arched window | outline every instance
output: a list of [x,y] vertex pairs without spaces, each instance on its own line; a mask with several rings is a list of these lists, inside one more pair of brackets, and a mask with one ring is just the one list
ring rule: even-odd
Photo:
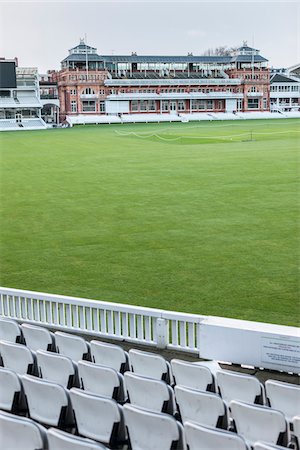
[[90,88],[87,88],[81,92],[83,93],[81,94],[85,95],[89,95],[93,94],[93,95],[95,94],[94,90]]

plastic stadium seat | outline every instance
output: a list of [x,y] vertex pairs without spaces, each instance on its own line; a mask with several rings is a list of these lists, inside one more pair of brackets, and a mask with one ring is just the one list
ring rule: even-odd
[[264,390],[263,386],[255,376],[238,373],[231,371],[222,370],[216,373],[216,379],[219,392],[223,400],[228,404],[231,400],[236,400],[248,403],[253,403],[264,404],[265,402]]
[[93,339],[90,343],[91,348],[92,360],[97,364],[103,365],[112,368],[118,372],[123,373],[129,368],[128,361],[128,353],[119,346],[114,344],[104,343]]
[[20,344],[13,343],[5,341],[0,341],[0,353],[3,363],[4,367],[15,371],[20,375],[28,373],[31,374],[36,374],[36,363],[35,356],[29,348],[24,345]]
[[132,450],[182,450],[186,448],[184,438],[183,428],[181,424],[175,420],[176,419],[168,414],[153,412],[146,409],[134,406],[127,403],[123,408],[126,427],[128,432],[128,436]]
[[27,418],[13,415],[2,411],[0,411],[0,443],[2,442],[3,446],[3,450],[42,450],[47,448],[47,437],[45,428]]
[[286,450],[286,447],[279,446],[277,445],[264,442],[256,442],[253,447],[253,450]]
[[294,417],[292,422],[293,426],[293,434],[295,438],[298,450],[300,447],[300,415]]
[[68,392],[65,388],[57,384],[28,375],[23,375],[21,379],[28,404],[29,416],[33,419],[45,425],[61,427],[61,428],[70,426],[74,424],[74,419]]
[[48,450],[109,450],[105,446],[92,440],[73,435],[69,433],[54,428],[50,428],[47,432],[48,442]]
[[54,334],[45,328],[36,326],[29,324],[24,324],[21,325],[22,332],[25,339],[26,346],[28,346],[32,351],[40,350],[44,350],[55,351],[55,345]]
[[129,356],[130,364],[132,371],[139,375],[165,381],[169,384],[171,383],[171,377],[170,364],[160,355],[153,353],[132,349],[129,352]]
[[24,395],[22,385],[18,376],[14,371],[0,367],[0,409],[15,413],[16,412],[21,409],[25,409]]
[[133,405],[142,407],[157,412],[165,412],[173,415],[175,412],[175,403],[173,390],[166,382],[138,375],[127,371],[124,376],[128,397],[128,401]]
[[210,427],[204,426],[194,422],[185,422],[184,427],[186,440],[189,450],[214,450],[218,449],[225,450],[248,450],[249,448],[243,438],[239,436],[234,433]]
[[271,408],[276,409],[283,412],[288,422],[292,424],[293,417],[300,413],[300,386],[293,384],[272,380],[267,380],[265,383],[266,394]]
[[208,367],[185,361],[174,359],[171,362],[171,367],[174,379],[176,385],[184,386],[189,388],[198,390],[215,392],[215,385],[214,376]]
[[119,402],[124,402],[125,400],[124,380],[123,376],[112,368],[86,361],[78,361],[78,371],[82,389],[98,395],[113,398]]
[[249,445],[253,446],[255,442],[262,441],[285,446],[287,445],[289,437],[287,423],[283,413],[265,406],[255,405],[234,401],[230,402],[231,415],[233,419],[237,433],[244,437],[244,438]]
[[62,332],[57,331],[55,334],[55,338],[57,350],[59,353],[70,358],[75,361],[78,361],[83,359],[90,360],[90,348],[89,343],[85,341],[82,337]]
[[17,322],[14,321],[9,319],[1,318],[0,319],[0,340],[4,340],[15,343],[20,341],[22,338],[21,330]]
[[175,386],[175,394],[176,400],[183,423],[190,421],[213,427],[223,428],[226,429],[228,425],[227,410],[226,406],[220,396],[216,394],[208,392],[194,390],[179,386]]
[[120,441],[121,443],[125,438],[125,430],[122,411],[122,407],[114,400],[89,393],[73,387],[70,391],[71,400],[76,422],[78,433],[82,436],[94,439],[103,443],[108,444],[113,447]]
[[43,379],[57,383],[67,388],[75,387],[79,387],[79,382],[78,378],[77,365],[69,358],[56,353],[49,352],[41,350],[38,350],[36,353],[38,370],[40,375]]

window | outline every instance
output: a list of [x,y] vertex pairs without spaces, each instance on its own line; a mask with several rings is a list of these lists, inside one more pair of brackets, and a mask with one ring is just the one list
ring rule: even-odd
[[208,100],[207,103],[207,109],[209,110],[213,109],[213,100]]
[[71,111],[72,113],[76,113],[77,111],[77,102],[75,101],[71,101]]
[[95,112],[96,108],[96,102],[94,101],[82,101],[82,111],[85,112]]
[[217,104],[219,106],[217,106],[219,110],[222,109],[223,109],[223,104],[222,100],[219,100]]
[[105,102],[104,101],[100,101],[99,104],[99,108],[100,112],[105,112]]
[[263,98],[263,109],[267,109],[267,98]]
[[95,94],[94,90],[90,89],[92,88],[87,88],[81,92],[83,93],[81,94],[86,95],[93,95]]
[[206,109],[206,102],[203,100],[199,100],[199,104],[198,108],[199,110],[203,110]]
[[155,100],[149,100],[148,103],[148,110],[151,111],[155,111],[156,109]]
[[254,93],[258,91],[257,90],[255,86],[252,86],[250,90],[250,92]]
[[178,111],[182,111],[186,109],[185,106],[185,101],[183,100],[179,100],[178,103]]
[[76,95],[77,92],[76,89],[71,89],[70,92],[71,95]]
[[169,102],[165,100],[163,101],[162,102],[162,111],[169,111]]
[[259,107],[259,100],[257,99],[248,99],[248,109],[258,109]]
[[140,101],[140,111],[147,111],[147,101]]
[[243,100],[241,99],[237,99],[237,109],[238,111],[242,110],[242,104]]
[[131,100],[131,111],[136,111],[134,112],[138,111],[138,102],[137,100],[133,100],[132,102]]

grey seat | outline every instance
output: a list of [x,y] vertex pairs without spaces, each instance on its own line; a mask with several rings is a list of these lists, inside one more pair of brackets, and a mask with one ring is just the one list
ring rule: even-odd
[[36,360],[35,355],[27,346],[21,344],[4,341],[0,341],[0,353],[3,363],[4,367],[10,369],[14,371],[20,375],[28,373],[29,374],[37,374]]
[[264,390],[263,386],[255,376],[248,375],[231,371],[225,370],[217,371],[216,378],[218,390],[223,400],[228,404],[233,400],[241,401],[243,402],[250,403],[265,404],[265,399]]
[[90,360],[90,347],[89,343],[82,338],[82,337],[63,332],[55,331],[55,339],[57,352],[63,355],[68,357],[77,362],[82,359],[86,360]]
[[180,386],[184,386],[188,388],[205,391],[210,391],[215,392],[215,380],[214,376],[209,367],[189,362],[176,359],[172,359],[171,362],[171,367],[174,379],[175,384]]
[[225,450],[250,450],[243,438],[234,433],[219,429],[211,427],[204,426],[198,423],[188,421],[184,423],[184,428],[186,440],[189,450],[214,450],[218,449]]
[[212,427],[227,429],[228,425],[228,420],[227,409],[225,404],[219,395],[209,392],[190,389],[175,385],[175,392],[176,401],[183,423],[190,421],[200,423]]
[[176,411],[174,395],[172,388],[167,383],[163,381],[141,376],[131,372],[125,372],[124,377],[129,402],[133,405],[145,408],[157,412],[164,412],[173,415]]
[[3,450],[43,450],[47,448],[47,437],[45,428],[36,423],[32,420],[27,418],[13,415],[3,411],[0,411],[0,433],[1,439],[0,441],[3,445]]
[[276,444],[286,446],[289,441],[289,435],[287,423],[283,413],[265,406],[248,404],[243,402],[231,401],[230,403],[231,415],[233,419],[237,433],[244,437],[244,438],[249,445],[253,446],[255,442],[260,441],[268,442],[272,444]]
[[142,350],[131,349],[129,352],[129,357],[131,370],[136,374],[156,379],[166,381],[169,385],[172,381],[171,374],[170,365],[161,355],[149,352],[141,351]]
[[118,372],[123,373],[129,368],[128,359],[128,353],[121,347],[117,345],[101,342],[93,339],[90,343],[91,349],[92,359],[95,363],[112,368]]
[[45,328],[29,324],[23,323],[21,326],[21,328],[26,344],[30,349],[34,351],[38,350],[42,350],[55,351],[55,343],[54,334]]
[[82,389],[101,396],[105,396],[112,398],[121,403],[125,401],[125,397],[124,380],[123,375],[119,373],[115,370],[109,367],[86,361],[78,361],[78,372]]
[[128,437],[130,444],[132,450],[184,450],[186,449],[183,430],[182,426],[175,418],[168,414],[154,412],[143,408],[126,403],[123,407],[125,422],[128,433]]
[[8,341],[14,343],[22,341],[22,335],[21,330],[17,322],[13,320],[4,318],[0,318],[0,340],[3,340]]
[[299,450],[300,446],[300,415],[298,415],[294,417],[292,421],[293,425],[293,433],[296,443],[298,447],[297,447]]
[[29,417],[45,425],[66,428],[73,426],[74,422],[74,418],[68,391],[61,385],[28,375],[23,375],[21,378],[28,405]]
[[36,353],[38,370],[40,375],[43,379],[57,383],[67,388],[75,387],[79,387],[78,372],[76,363],[69,358],[53,352],[38,350]]
[[55,428],[51,428],[47,431],[48,443],[48,450],[109,450],[105,446],[90,439],[77,436],[71,434]]
[[119,442],[124,442],[125,438],[125,430],[123,418],[122,408],[115,400],[89,393],[73,387],[70,391],[71,401],[75,416],[78,433],[82,436],[90,438],[105,444],[107,444],[114,448]]
[[283,412],[288,422],[291,424],[294,417],[298,414],[300,414],[300,386],[286,382],[282,382],[274,380],[267,380],[265,383],[266,394],[269,404],[271,408],[276,409]]
[[15,413],[19,411],[26,410],[26,404],[22,386],[21,382],[18,376],[14,371],[0,367],[0,409],[10,412]]

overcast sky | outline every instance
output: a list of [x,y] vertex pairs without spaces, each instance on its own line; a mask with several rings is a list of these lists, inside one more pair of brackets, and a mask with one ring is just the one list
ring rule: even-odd
[[79,38],[87,34],[87,40],[90,45],[97,47],[99,54],[130,54],[135,50],[138,54],[185,55],[190,51],[195,55],[201,54],[207,49],[223,45],[236,46],[247,40],[249,45],[261,50],[261,54],[269,59],[271,67],[287,67],[300,62],[300,1],[217,1],[147,1],[140,0],[135,2],[121,1],[54,1],[0,1],[0,55],[7,58],[18,57],[20,66],[38,67],[40,74],[48,69],[58,69],[63,58],[67,56],[69,49],[79,43]]

